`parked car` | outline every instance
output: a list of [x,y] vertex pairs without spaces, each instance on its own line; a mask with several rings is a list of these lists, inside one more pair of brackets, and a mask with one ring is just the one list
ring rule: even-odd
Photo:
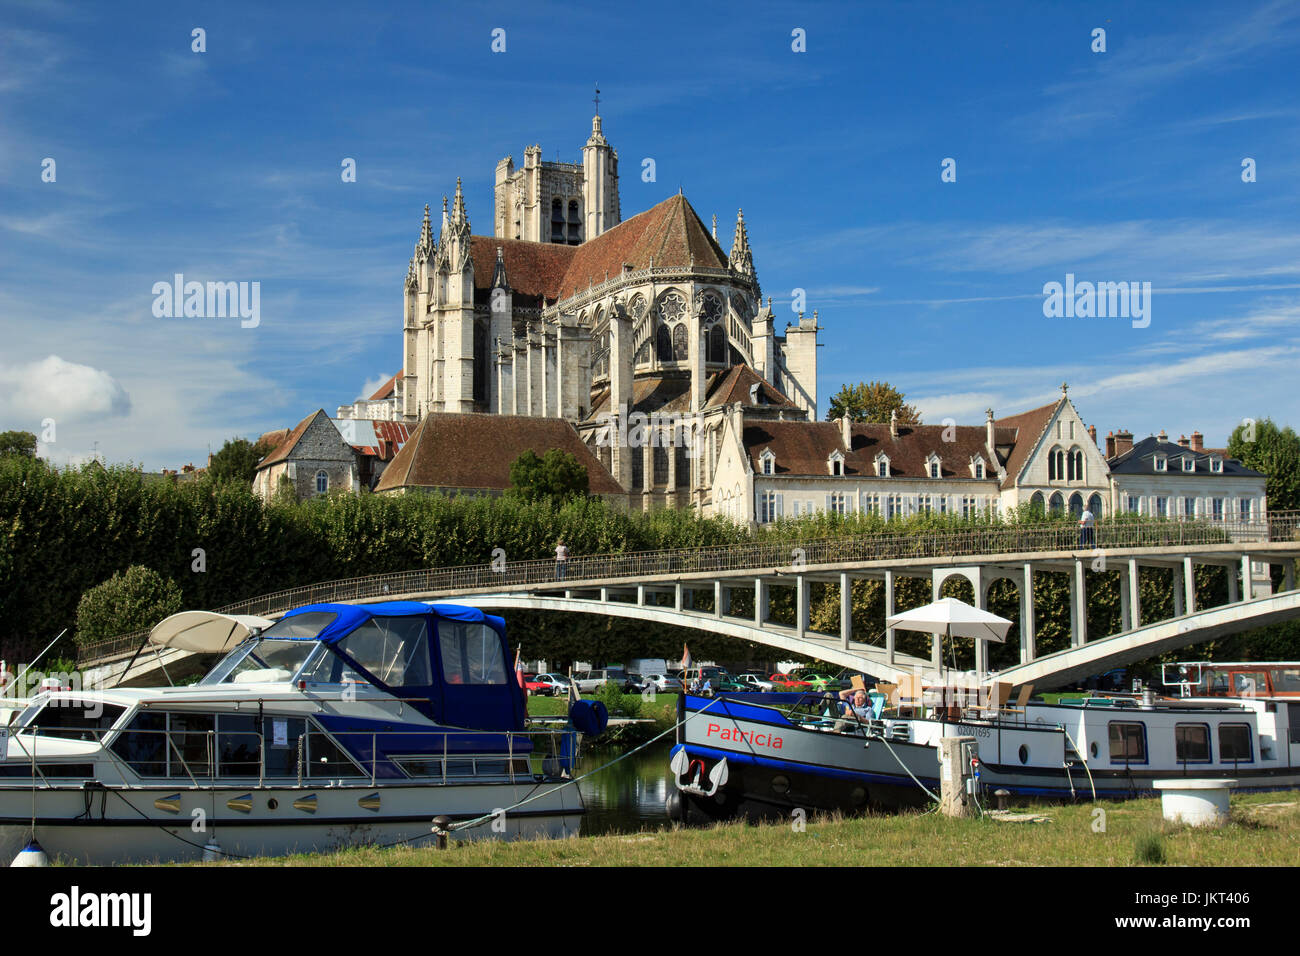
[[628,681],[628,673],[622,668],[604,668],[592,670],[581,675],[575,675],[575,682],[580,693],[593,693],[599,690],[602,685],[609,681],[614,681],[622,685],[626,685]]
[[747,688],[757,691],[772,691],[776,689],[776,685],[771,681],[759,674],[751,672],[748,672],[736,675],[736,681],[749,686]]
[[778,673],[772,673],[769,678],[781,690],[789,692],[798,691],[808,691],[812,689],[812,685],[808,682],[796,679],[790,675]]
[[813,691],[838,691],[848,684],[823,673],[802,671],[792,675],[794,679],[809,684]]
[[540,674],[533,680],[541,689],[536,692],[548,696],[564,696],[568,694],[570,686],[568,679],[562,675],[552,674]]
[[684,672],[683,677],[685,685],[689,688],[692,680],[698,680],[701,687],[707,682],[713,692],[725,691],[736,692],[750,689],[748,685],[738,682],[723,668],[712,666],[708,666],[701,668],[691,668]]
[[651,674],[644,675],[644,679],[659,692],[674,692],[679,693],[685,688],[682,682],[679,678],[670,676],[666,674]]

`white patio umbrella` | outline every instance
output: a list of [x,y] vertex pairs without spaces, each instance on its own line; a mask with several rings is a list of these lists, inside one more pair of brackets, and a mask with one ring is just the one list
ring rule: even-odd
[[948,636],[950,640],[954,637],[966,637],[982,640],[1003,643],[1012,622],[1004,618],[952,598],[943,598],[930,604],[888,617],[886,621],[887,625],[904,629]]
[[1013,622],[1001,617],[952,598],[944,598],[930,604],[888,617],[886,621],[887,625],[904,629],[929,633],[943,633],[950,637],[966,637],[1003,643]]

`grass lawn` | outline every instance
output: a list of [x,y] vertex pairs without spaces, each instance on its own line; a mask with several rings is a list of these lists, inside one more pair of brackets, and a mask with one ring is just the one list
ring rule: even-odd
[[1158,799],[1069,805],[1045,805],[1016,813],[1031,820],[1012,822],[991,819],[953,820],[929,812],[842,819],[810,818],[801,833],[790,825],[725,824],[705,829],[675,829],[635,834],[506,843],[492,840],[456,845],[444,852],[429,848],[355,849],[329,854],[312,854],[213,865],[306,866],[800,866],[809,864],[875,866],[1021,866],[1066,865],[1106,867],[1159,864],[1174,866],[1238,866],[1293,865],[1300,856],[1300,794],[1284,792],[1234,796],[1230,824],[1214,831],[1164,825]]

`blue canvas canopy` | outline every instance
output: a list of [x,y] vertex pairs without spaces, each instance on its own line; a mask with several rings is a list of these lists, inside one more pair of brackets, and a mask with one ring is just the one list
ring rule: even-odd
[[[282,620],[310,613],[328,613],[336,616],[314,636],[282,637],[291,640],[317,640],[327,645],[373,685],[404,699],[438,723],[458,727],[485,730],[522,730],[526,713],[523,695],[509,668],[509,650],[504,619],[468,606],[402,601],[360,605],[325,603],[307,605],[287,612]],[[425,617],[429,620],[431,684],[389,686],[352,657],[339,645],[350,635],[373,618]],[[447,649],[442,646],[441,622],[481,624],[493,631],[499,640],[500,660],[505,663],[504,681],[493,683],[467,681],[460,673],[446,674]]]

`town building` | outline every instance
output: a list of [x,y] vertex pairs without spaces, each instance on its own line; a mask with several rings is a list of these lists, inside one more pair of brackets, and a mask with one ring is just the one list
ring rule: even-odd
[[410,438],[411,426],[401,422],[359,419],[331,420],[322,409],[308,416],[286,434],[259,464],[253,482],[254,493],[268,500],[285,488],[300,500],[340,490],[353,493],[373,489],[386,468]]
[[1113,512],[1182,519],[1205,519],[1236,522],[1256,522],[1266,519],[1266,476],[1229,457],[1226,450],[1206,448],[1199,430],[1172,442],[1164,431],[1134,443],[1132,432],[1121,430],[1107,434],[1106,453],[1111,480],[1110,508]]

